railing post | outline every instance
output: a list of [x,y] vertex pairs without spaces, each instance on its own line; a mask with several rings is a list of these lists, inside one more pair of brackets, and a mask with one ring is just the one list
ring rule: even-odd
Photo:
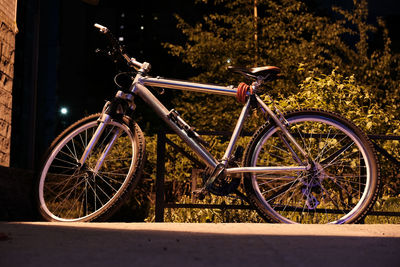
[[164,130],[159,130],[157,137],[157,163],[156,180],[155,184],[156,188],[156,192],[155,215],[155,222],[164,222],[165,195],[164,181],[165,173],[165,154],[166,138]]

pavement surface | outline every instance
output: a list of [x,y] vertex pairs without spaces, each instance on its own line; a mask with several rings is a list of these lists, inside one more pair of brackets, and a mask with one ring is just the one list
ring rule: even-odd
[[294,225],[272,224],[189,224],[167,223],[58,223],[24,222],[0,222],[0,266],[135,266],[302,266],[400,266],[400,225]]

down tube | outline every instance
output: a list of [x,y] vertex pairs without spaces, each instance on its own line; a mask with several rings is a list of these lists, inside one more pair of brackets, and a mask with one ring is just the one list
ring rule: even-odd
[[170,113],[162,103],[144,86],[138,83],[135,85],[136,89],[135,93],[143,99],[157,114],[181,139],[185,141],[207,166],[212,168],[216,168],[218,162],[209,152],[190,137],[188,135],[185,131],[181,129],[174,123],[170,120],[168,116]]

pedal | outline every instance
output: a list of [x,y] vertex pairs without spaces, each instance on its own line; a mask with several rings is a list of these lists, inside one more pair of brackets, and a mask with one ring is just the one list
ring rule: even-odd
[[225,173],[225,166],[221,163],[217,165],[210,176],[205,183],[205,187],[208,191],[213,184],[220,175],[224,175]]

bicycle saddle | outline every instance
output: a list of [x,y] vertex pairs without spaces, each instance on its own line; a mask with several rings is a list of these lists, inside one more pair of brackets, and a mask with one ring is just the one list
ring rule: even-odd
[[264,66],[260,67],[246,68],[238,67],[228,66],[228,70],[256,79],[261,76],[263,80],[270,81],[274,80],[280,76],[280,68],[273,66]]

